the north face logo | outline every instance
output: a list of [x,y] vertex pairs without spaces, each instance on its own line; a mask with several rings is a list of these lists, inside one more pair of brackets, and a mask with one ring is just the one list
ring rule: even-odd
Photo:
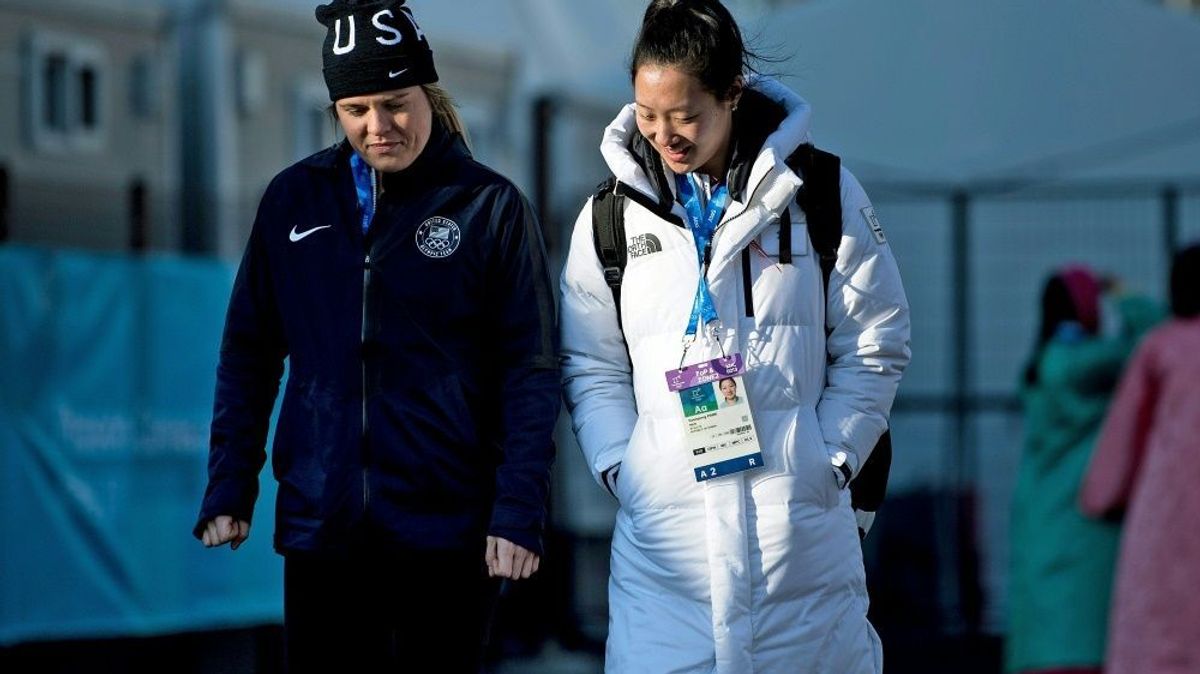
[[627,253],[629,258],[635,258],[659,252],[662,250],[661,242],[654,234],[642,234],[629,239],[627,247]]

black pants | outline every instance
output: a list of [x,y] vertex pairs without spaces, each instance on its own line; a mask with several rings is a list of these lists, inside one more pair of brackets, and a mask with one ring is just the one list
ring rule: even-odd
[[291,674],[316,673],[435,672],[473,674],[480,672],[491,616],[499,588],[499,580],[488,578],[481,550],[478,554],[419,551],[399,552],[358,552],[349,557],[337,558],[300,553],[287,553],[284,566],[284,610],[287,669]]

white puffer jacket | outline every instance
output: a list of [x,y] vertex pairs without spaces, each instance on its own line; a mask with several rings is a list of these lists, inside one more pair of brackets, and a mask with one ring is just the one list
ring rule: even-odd
[[[742,189],[731,184],[733,199],[715,233],[708,281],[723,324],[720,334],[725,352],[742,352],[747,364],[746,383],[766,467],[697,484],[690,466],[678,396],[668,390],[663,373],[680,365],[683,339],[700,272],[693,238],[674,199],[674,182],[637,133],[633,106],[625,107],[606,131],[601,150],[618,181],[639,193],[625,200],[626,238],[632,245],[622,287],[622,333],[593,243],[591,202],[579,214],[562,278],[562,345],[565,391],[579,443],[598,482],[619,463],[615,492],[620,504],[612,544],[607,672],[664,674],[678,672],[856,674],[882,671],[880,641],[866,618],[868,607],[860,543],[847,489],[840,489],[831,462],[843,462],[856,472],[884,429],[897,386],[909,356],[909,311],[896,263],[858,181],[842,169],[843,235],[827,298],[796,194],[802,180],[784,164],[791,151],[808,140],[808,105],[794,93],[769,79],[752,83],[761,108],[782,107],[786,115],[744,167],[749,173]],[[779,218],[785,208],[791,209],[793,264],[777,264]],[[763,251],[751,254],[752,312],[745,307],[741,250],[757,240]],[[689,364],[721,355],[719,345],[700,339],[688,351]],[[739,112],[741,123],[753,123],[752,112]],[[748,90],[741,107],[757,98]]]

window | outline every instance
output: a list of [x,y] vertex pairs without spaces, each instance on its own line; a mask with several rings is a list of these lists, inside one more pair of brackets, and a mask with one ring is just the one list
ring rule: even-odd
[[239,113],[244,117],[251,117],[263,108],[267,97],[268,79],[269,75],[265,58],[258,51],[242,50],[237,55],[235,62],[235,82],[236,102]]
[[39,31],[30,35],[27,42],[25,102],[29,141],[35,149],[45,151],[97,150],[101,148],[106,113],[104,93],[105,81],[103,51],[96,44],[78,36]]
[[133,59],[130,65],[128,102],[133,115],[139,119],[150,120],[157,118],[161,111],[161,70],[154,57],[149,54],[141,54]]

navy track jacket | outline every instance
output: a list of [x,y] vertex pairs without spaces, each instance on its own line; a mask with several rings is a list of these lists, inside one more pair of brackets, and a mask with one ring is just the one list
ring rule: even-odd
[[541,233],[533,211],[515,186],[471,158],[460,137],[444,132],[438,122],[421,156],[406,170],[386,175],[370,229],[363,234],[346,141],[295,164],[275,177],[264,195],[232,292],[219,359],[207,488],[195,534],[218,514],[251,520],[270,418],[286,358],[290,368],[272,451],[273,471],[278,483],[275,542],[277,551],[339,552],[367,529],[375,542],[401,549],[482,549],[484,535],[500,536],[540,554],[553,454],[552,431],[560,405],[554,307]]

